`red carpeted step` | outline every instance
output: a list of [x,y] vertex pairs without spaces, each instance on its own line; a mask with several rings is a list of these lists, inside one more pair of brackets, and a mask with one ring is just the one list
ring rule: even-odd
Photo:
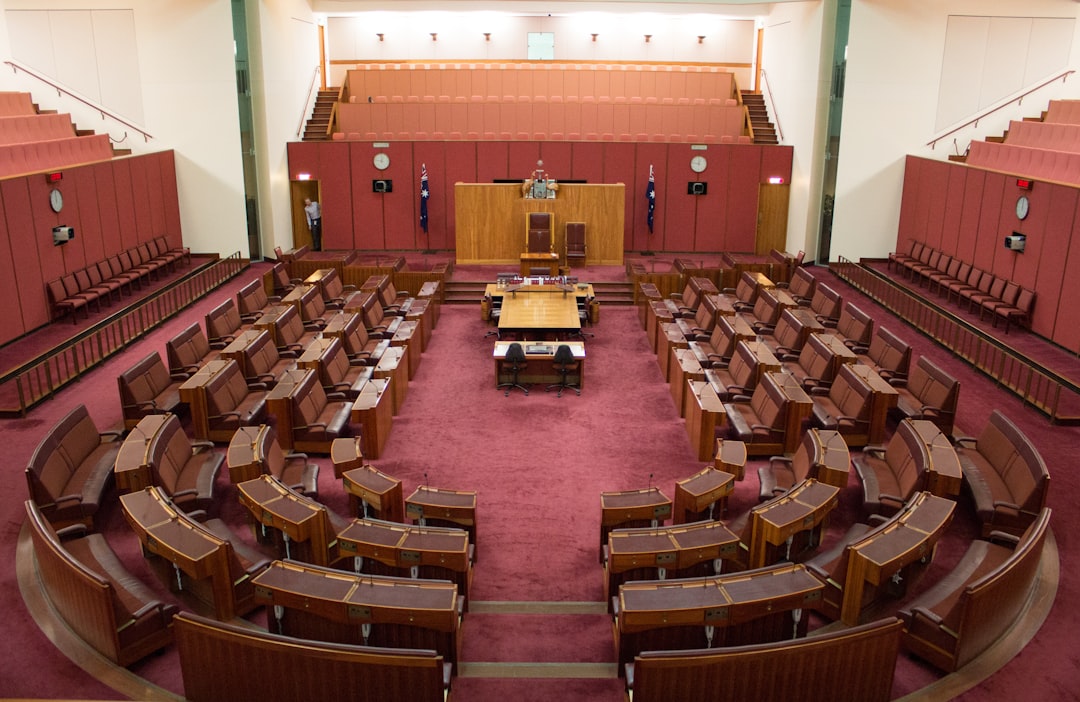
[[[590,614],[494,614],[470,612],[464,621],[462,662],[508,663],[515,662],[556,663],[615,663],[611,617],[605,613]],[[603,603],[596,603],[596,608],[603,608]]]

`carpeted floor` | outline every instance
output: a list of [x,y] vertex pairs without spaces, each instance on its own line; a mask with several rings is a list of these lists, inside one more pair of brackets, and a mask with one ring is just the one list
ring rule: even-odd
[[[383,458],[372,462],[382,471],[402,479],[406,496],[421,482],[443,488],[478,490],[478,560],[472,595],[473,602],[602,603],[602,571],[597,564],[600,492],[657,485],[671,496],[675,481],[701,469],[632,307],[607,307],[589,343],[582,396],[557,397],[540,389],[505,397],[493,388],[494,368],[486,326],[473,306],[444,306],[442,318],[394,425]],[[510,606],[502,613],[470,613],[465,616],[463,661],[479,673],[455,680],[455,699],[488,702],[511,696],[518,699],[623,700],[620,680],[592,677],[596,670],[576,665],[614,662],[609,619],[597,614],[522,614]],[[42,432],[76,402],[85,402],[102,429],[120,423],[114,376],[151,348],[163,353],[164,341],[265,269],[258,266],[150,336],[141,346],[109,362],[27,418],[0,424],[0,435],[9,447],[12,490],[0,494],[5,526],[0,544],[12,564],[24,493],[19,475]],[[10,614],[7,636],[0,638],[0,696],[108,698],[116,696],[65,661],[24,612],[11,569],[0,569],[0,605]],[[1049,428],[1039,415],[997,389],[986,378],[938,350],[921,335],[867,301],[861,301],[920,353],[927,353],[963,382],[959,427],[975,434],[993,407],[1001,408],[1034,438],[1056,477],[1053,503],[1068,510],[1077,490],[1062,474],[1080,435],[1075,428]],[[1078,678],[1071,645],[1078,616],[1061,606],[1034,641],[1005,671],[964,696],[975,701],[1033,692],[1025,679],[1043,669],[1039,690],[1066,692]],[[101,527],[133,572],[168,598],[174,597],[150,573],[114,501],[104,514]],[[953,524],[922,587],[949,569],[975,531],[969,505],[963,501]],[[183,692],[173,651],[133,665],[133,672],[175,693]],[[940,677],[933,669],[904,655],[898,664],[894,696],[911,693]],[[250,540],[243,510],[224,470],[217,483],[218,510],[242,539]],[[852,476],[823,545],[827,547],[856,518],[860,498],[857,479]],[[346,502],[327,459],[321,457],[320,498],[332,509],[344,514]],[[756,460],[730,501],[730,515],[739,515],[757,502]],[[1054,514],[1061,553],[1068,554],[1070,514]],[[1062,595],[1067,598],[1080,571],[1063,557]],[[541,669],[504,667],[523,662],[552,664]],[[835,279],[835,286],[854,299],[862,297]],[[33,665],[49,676],[24,674]],[[1039,659],[1061,664],[1043,668]],[[831,280],[827,270],[814,271]]]

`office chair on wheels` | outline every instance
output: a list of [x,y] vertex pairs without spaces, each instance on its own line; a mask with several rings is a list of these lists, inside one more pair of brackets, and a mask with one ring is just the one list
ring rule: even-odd
[[580,328],[574,332],[573,336],[578,336],[583,342],[588,337],[594,336],[596,334],[584,331],[584,327],[590,323],[590,316],[589,311],[591,298],[578,297],[577,302],[578,314],[580,322]]
[[491,336],[496,336],[496,338],[501,338],[499,323],[501,316],[501,312],[502,296],[489,298],[489,302],[490,306],[489,310],[490,320],[494,324],[494,328],[485,334],[485,338]]
[[561,397],[561,394],[564,389],[572,389],[579,397],[581,391],[578,384],[573,384],[568,381],[568,377],[570,373],[576,371],[580,368],[580,364],[574,357],[570,347],[564,344],[557,347],[553,360],[553,365],[556,371],[560,374],[561,379],[559,383],[548,385],[545,392],[549,391],[554,388],[558,388],[558,392],[557,397]]
[[519,383],[519,372],[527,367],[527,360],[522,345],[517,342],[513,342],[508,348],[505,356],[500,365],[500,372],[509,371],[513,374],[510,382],[501,383],[497,385],[497,389],[501,388],[505,388],[504,396],[508,396],[513,388],[518,388],[522,390],[524,394],[528,395],[529,389]]

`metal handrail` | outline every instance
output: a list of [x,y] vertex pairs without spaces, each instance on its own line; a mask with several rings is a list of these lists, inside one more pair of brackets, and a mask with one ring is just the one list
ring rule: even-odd
[[783,133],[777,109],[772,95],[767,76],[767,73],[763,66],[759,68],[762,79],[762,83],[765,89],[771,113],[776,129],[778,138],[781,143],[784,140]]
[[297,140],[301,137],[312,106],[313,93],[317,94],[317,87],[319,78],[321,74],[321,66],[317,64],[314,69],[312,78],[309,84],[309,88],[296,134]]
[[973,125],[977,126],[979,121],[996,112],[1010,105],[1014,102],[1019,106],[1025,97],[1055,82],[1060,79],[1064,83],[1075,70],[1067,70],[1052,78],[1051,78],[1019,95],[1011,98],[997,106],[963,124],[956,127],[945,133],[938,136],[925,144],[933,149],[937,142],[969,126]]
[[[140,133],[146,141],[154,137],[144,130],[119,117],[98,104],[93,103],[53,82],[47,78],[38,74],[26,67],[9,60],[3,62],[12,67],[14,73],[21,71],[56,90],[59,96],[66,95],[99,112],[103,119],[107,116],[113,120]],[[124,140],[114,140],[118,143]]]

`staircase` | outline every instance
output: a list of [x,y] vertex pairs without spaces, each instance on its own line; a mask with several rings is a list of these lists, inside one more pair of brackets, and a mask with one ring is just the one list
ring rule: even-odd
[[325,141],[330,139],[327,132],[334,104],[337,98],[340,89],[332,87],[318,92],[315,104],[311,116],[306,123],[302,141]]
[[770,121],[768,110],[764,102],[763,96],[759,93],[743,90],[741,94],[743,103],[747,108],[754,134],[754,143],[761,144],[779,144],[774,124]]
[[[479,304],[483,296],[488,281],[446,281],[445,286],[445,304]],[[602,305],[633,305],[633,285],[629,282],[592,282],[596,300]]]

